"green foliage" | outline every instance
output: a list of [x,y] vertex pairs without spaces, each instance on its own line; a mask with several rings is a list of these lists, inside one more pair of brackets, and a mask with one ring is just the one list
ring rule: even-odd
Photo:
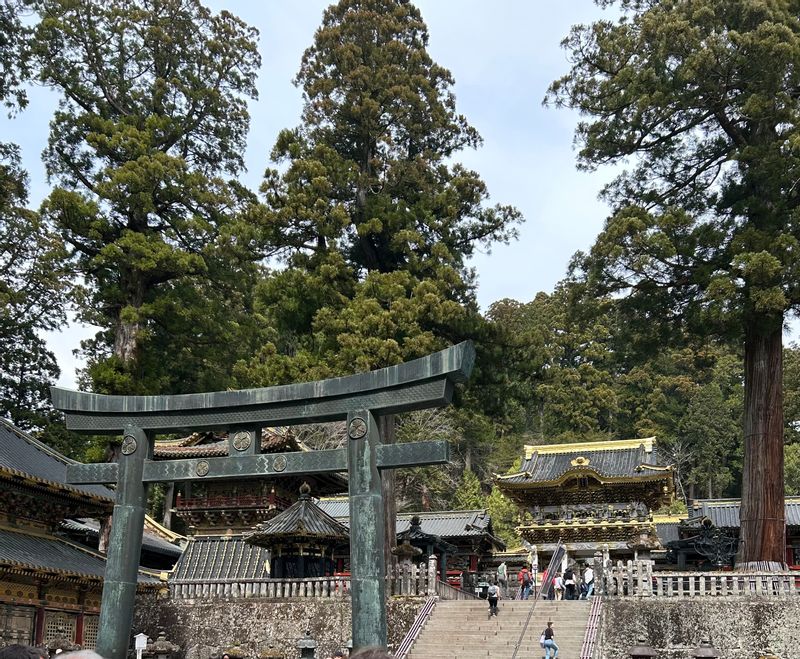
[[0,100],[9,110],[12,114],[27,104],[27,98],[23,84],[30,74],[27,44],[29,29],[21,19],[24,8],[24,0],[0,0]]
[[800,443],[800,346],[794,344],[784,350],[783,372],[784,382],[784,405],[785,441],[790,444]]
[[0,144],[0,415],[7,417],[24,429],[45,426],[52,412],[49,403],[49,386],[60,374],[54,355],[47,348],[40,332],[59,328],[65,321],[65,282],[67,275],[65,265],[66,253],[61,242],[46,221],[36,213],[27,209],[27,175],[19,167],[19,155],[16,146]]
[[578,125],[579,165],[589,170],[605,163],[625,162],[633,165],[604,190],[615,210],[588,255],[577,255],[574,266],[595,293],[621,293],[621,303],[638,338],[652,351],[671,344],[677,326],[696,336],[715,335],[743,340],[747,381],[744,438],[742,561],[784,560],[775,525],[781,503],[775,480],[763,479],[762,471],[782,472],[781,378],[778,372],[784,314],[799,307],[800,191],[796,185],[800,163],[797,149],[800,71],[800,18],[794,2],[761,3],[748,0],[677,0],[666,2],[621,0],[619,19],[574,27],[563,43],[572,56],[572,71],[552,84],[545,100],[580,110],[587,118]]
[[481,509],[485,508],[486,502],[486,498],[482,491],[480,481],[473,471],[469,469],[465,469],[463,473],[462,478],[455,492],[452,503],[454,509]]
[[[633,168],[620,176],[605,190],[616,209],[588,256],[576,260],[597,290],[626,290],[625,308],[633,321],[638,319],[652,346],[669,338],[671,325],[684,321],[694,333],[718,332],[742,338],[746,327],[756,334],[767,334],[780,324],[785,311],[799,304],[797,243],[800,238],[794,219],[800,198],[794,182],[800,161],[796,153],[798,100],[795,91],[800,80],[800,18],[791,3],[754,3],[744,0],[692,2],[621,2],[621,19],[574,27],[563,45],[575,57],[571,72],[552,84],[546,100],[578,109],[591,119],[578,125],[579,164],[586,169],[636,156]],[[665,322],[652,323],[657,314]]]
[[485,501],[485,505],[491,517],[494,532],[506,545],[509,549],[520,546],[521,540],[515,531],[517,516],[519,512],[519,507],[502,494],[499,489],[495,487]]
[[787,495],[800,495],[800,444],[795,443],[785,447],[785,469],[784,473],[785,485],[785,491]]
[[456,110],[452,75],[433,61],[427,51],[428,31],[415,5],[397,0],[343,0],[327,9],[312,46],[305,51],[295,83],[303,89],[304,105],[301,128],[280,134],[272,157],[288,166],[283,176],[270,170],[263,188],[274,211],[274,244],[285,245],[291,261],[312,268],[331,250],[340,250],[354,270],[387,273],[403,269],[419,279],[444,280],[456,286],[453,295],[466,295],[471,278],[464,264],[477,245],[511,238],[520,213],[509,206],[485,207],[488,191],[477,174],[449,161],[462,149],[480,145],[480,136]]
[[262,255],[258,230],[259,213],[253,196],[221,175],[240,173],[249,120],[246,99],[256,95],[255,78],[259,63],[254,30],[226,11],[214,16],[196,0],[166,0],[154,4],[141,2],[73,3],[44,0],[33,4],[42,17],[32,39],[34,60],[41,81],[62,94],[44,157],[48,173],[58,184],[44,204],[45,215],[58,226],[85,284],[75,292],[80,319],[105,328],[84,347],[90,362],[88,376],[95,391],[132,394],[185,390],[214,383],[216,388],[226,385],[224,363],[237,346],[248,347],[236,325],[246,321],[248,293],[240,282],[255,276],[249,263]]
[[[695,458],[693,466],[687,475],[687,482],[696,487],[709,498],[722,494],[733,480],[731,458],[742,444],[741,427],[733,416],[719,386],[715,382],[696,389],[679,426],[680,438],[689,445]],[[721,461],[719,456],[728,456],[727,460]]]
[[509,240],[520,217],[515,209],[503,206],[487,207],[488,192],[477,174],[451,162],[460,150],[480,144],[478,133],[456,112],[450,73],[432,61],[427,51],[428,32],[416,6],[396,0],[344,0],[328,9],[311,47],[306,50],[295,83],[303,89],[304,105],[301,127],[281,132],[271,155],[284,169],[268,171],[263,185],[271,239],[290,268],[271,274],[259,288],[257,308],[275,331],[256,358],[236,365],[237,382],[263,384],[363,370],[398,363],[475,334],[481,324],[474,301],[473,278],[465,264],[477,245]]

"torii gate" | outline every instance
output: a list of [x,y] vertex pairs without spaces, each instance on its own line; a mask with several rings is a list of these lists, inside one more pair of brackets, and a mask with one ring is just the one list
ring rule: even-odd
[[[382,445],[376,417],[449,404],[455,383],[465,381],[471,372],[475,354],[472,342],[465,342],[420,359],[363,374],[306,383],[247,390],[167,396],[107,396],[52,387],[53,407],[66,413],[67,429],[90,434],[123,435],[119,463],[67,465],[66,482],[72,484],[117,484],[101,605],[97,650],[105,659],[125,659],[132,625],[148,483],[348,471],[349,487],[352,619],[353,647],[386,646],[387,634],[385,601],[384,512],[380,470],[400,467],[447,463],[450,455],[445,440]],[[262,426],[334,421],[347,420],[348,446],[342,449],[260,455]],[[151,459],[155,434],[220,428],[229,432],[229,457],[156,461]]]

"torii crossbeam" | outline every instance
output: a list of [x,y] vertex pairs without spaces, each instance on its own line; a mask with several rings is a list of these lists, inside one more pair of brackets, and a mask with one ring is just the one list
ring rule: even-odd
[[[440,441],[382,445],[376,417],[449,404],[455,383],[467,380],[472,370],[475,352],[469,341],[417,360],[362,374],[313,382],[249,390],[167,396],[108,396],[51,388],[54,407],[65,412],[67,428],[84,433],[123,435],[119,463],[68,465],[65,479],[70,484],[113,483],[117,486],[101,605],[97,650],[106,659],[125,659],[132,625],[148,483],[157,482],[279,476],[303,473],[348,472],[351,543],[352,636],[354,647],[386,646],[387,634],[385,601],[384,512],[380,470],[448,462],[448,443]],[[260,454],[260,431],[264,425],[286,425],[347,419],[348,448],[323,451]],[[229,457],[159,461],[150,460],[156,433],[210,429],[228,430]]]

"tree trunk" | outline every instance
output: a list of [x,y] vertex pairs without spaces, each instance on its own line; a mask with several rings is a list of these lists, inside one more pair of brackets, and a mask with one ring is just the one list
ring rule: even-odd
[[744,425],[744,454],[740,541],[738,567],[745,569],[753,568],[753,563],[769,562],[774,570],[783,567],[785,554],[784,472],[782,366],[782,343],[783,317],[775,317],[766,322],[751,322],[746,329],[744,362],[745,376]]
[[[382,473],[382,485],[384,501],[385,525],[385,562],[387,569],[394,566],[397,557],[390,551],[397,546],[396,529],[396,519],[397,515],[395,495],[395,470],[386,468]],[[380,417],[380,431],[382,443],[387,444],[395,443],[395,414]]]
[[126,366],[135,361],[137,355],[138,341],[138,337],[141,327],[139,322],[127,322],[120,318],[117,322],[115,337],[113,354]]

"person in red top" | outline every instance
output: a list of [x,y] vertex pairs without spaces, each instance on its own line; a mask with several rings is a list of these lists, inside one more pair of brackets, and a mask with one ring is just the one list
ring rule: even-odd
[[530,595],[532,584],[531,574],[526,565],[518,574],[518,579],[520,587],[521,599],[527,600]]

